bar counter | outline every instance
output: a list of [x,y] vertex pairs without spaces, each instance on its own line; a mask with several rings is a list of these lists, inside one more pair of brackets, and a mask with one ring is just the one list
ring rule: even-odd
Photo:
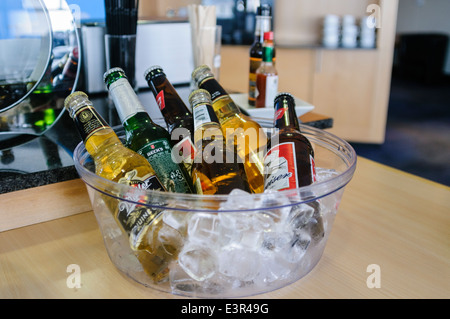
[[[354,177],[346,187],[326,248],[320,261],[310,273],[296,282],[283,288],[251,298],[284,298],[288,299],[331,298],[450,298],[450,188],[359,157]],[[160,299],[183,298],[144,287],[128,278],[117,270],[109,259],[83,182],[77,179],[26,189],[0,195],[0,298],[126,298]],[[70,288],[67,283],[74,264],[80,267],[81,288]]]

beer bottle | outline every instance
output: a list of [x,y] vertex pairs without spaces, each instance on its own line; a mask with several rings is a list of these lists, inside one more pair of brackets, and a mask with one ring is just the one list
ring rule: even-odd
[[248,116],[243,114],[228,94],[214,77],[208,66],[202,65],[195,69],[192,74],[192,77],[198,87],[206,90],[210,93],[212,100],[212,105],[221,125],[224,135],[228,143],[235,143],[239,156],[243,159],[248,180],[252,193],[260,193],[264,191],[263,164],[263,155],[266,150],[267,141],[267,137],[259,124]]
[[192,168],[192,178],[198,194],[227,194],[236,188],[250,192],[250,188],[242,161],[235,151],[234,144],[228,146],[225,140],[222,131],[219,121],[212,107],[210,94],[206,90],[200,89],[192,92],[188,98],[193,110],[195,131],[194,136],[196,152]]
[[124,72],[121,68],[112,68],[104,74],[104,79],[121,121],[126,133],[126,145],[130,148],[146,158],[152,166],[167,191],[183,193],[192,193],[190,179],[190,177],[183,164],[172,160],[172,149],[173,145],[171,140],[170,135],[166,129],[154,123],[140,102],[135,92],[128,81]]
[[264,171],[265,189],[284,190],[289,189],[293,189],[309,185],[315,181],[316,177],[315,172],[314,151],[310,142],[301,132],[295,110],[295,102],[293,96],[288,93],[279,93],[274,100],[275,105],[274,124],[275,131],[269,142],[269,149],[264,159],[265,173]]
[[[125,184],[133,187],[163,191],[165,190],[152,167],[145,158],[124,146],[114,131],[97,112],[87,96],[84,92],[78,91],[69,95],[65,100],[65,106],[74,122],[80,134],[87,151],[93,158],[95,165],[95,173],[104,178],[121,184]],[[114,205],[112,201],[105,197],[105,201],[126,233],[135,235],[135,238],[129,241],[134,250],[139,244],[141,236],[139,234],[142,229],[139,225],[131,222],[133,217],[131,213],[126,210],[119,210],[118,205]],[[156,214],[142,211],[138,214],[146,217],[147,224],[151,224]]]
[[193,141],[193,135],[194,131],[192,114],[167,78],[166,74],[160,66],[152,66],[143,74],[154,96],[166,123],[171,137],[175,144],[172,153],[180,157],[180,161],[186,166],[186,170],[190,173],[195,151]]
[[[165,191],[163,186],[149,162],[142,156],[124,146],[114,131],[96,111],[84,92],[74,92],[65,99],[65,106],[73,119],[85,145],[87,151],[92,157],[94,161],[96,174],[112,181],[138,188]],[[162,225],[162,211],[158,209],[152,209],[144,205],[130,204],[134,200],[134,195],[130,195],[130,201],[117,201],[114,197],[101,194],[102,198],[124,233],[128,236],[130,247],[148,275],[157,283],[167,277],[169,264],[178,254],[182,246],[176,239],[177,231],[167,225],[165,231],[165,236],[171,235],[169,239],[163,241],[157,235]],[[127,200],[126,193],[119,195]]]
[[[263,46],[264,38],[264,33],[272,30],[272,23],[271,8],[269,4],[263,4],[258,7],[256,16],[255,33],[254,41],[250,48],[249,56],[250,58],[249,81],[248,96],[248,103],[251,107],[256,105],[256,71],[259,67],[262,61]],[[275,60],[275,50],[274,53],[274,62]]]
[[264,37],[263,56],[262,62],[260,66],[256,72],[256,88],[256,108],[269,107],[273,107],[274,99],[278,92],[278,73],[273,63],[273,52],[274,48],[273,41],[273,32],[272,31],[264,33]]

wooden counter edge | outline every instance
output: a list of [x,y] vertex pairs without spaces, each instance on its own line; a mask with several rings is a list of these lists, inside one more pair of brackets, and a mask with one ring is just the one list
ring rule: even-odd
[[80,179],[76,179],[67,181],[21,190],[0,195],[0,232],[27,226],[69,216],[80,213],[91,211],[92,207],[90,201],[84,182]]
[[[49,221],[81,213],[92,211],[91,203],[84,182],[80,179],[66,181],[42,186],[3,194],[0,194],[0,232],[14,229],[30,225]],[[370,162],[370,165],[382,166],[389,171],[394,171],[420,180],[425,183],[430,184],[446,189],[450,189],[449,187],[385,165],[359,156],[357,161],[362,160]]]

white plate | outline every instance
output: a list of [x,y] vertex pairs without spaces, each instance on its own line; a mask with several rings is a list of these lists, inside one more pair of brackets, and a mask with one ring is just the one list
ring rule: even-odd
[[[230,94],[230,96],[233,100],[238,106],[246,111],[253,117],[265,118],[269,119],[273,119],[274,115],[274,107],[268,108],[270,107],[264,108],[257,108],[251,107],[248,103],[248,93],[241,93],[239,94]],[[314,106],[298,98],[294,97],[296,106],[295,109],[298,117],[314,109]]]

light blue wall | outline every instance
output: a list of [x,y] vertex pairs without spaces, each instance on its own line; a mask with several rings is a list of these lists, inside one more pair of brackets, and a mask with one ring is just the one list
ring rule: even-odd
[[68,5],[78,5],[81,10],[81,17],[82,21],[104,21],[105,16],[104,5],[104,0],[66,0]]

